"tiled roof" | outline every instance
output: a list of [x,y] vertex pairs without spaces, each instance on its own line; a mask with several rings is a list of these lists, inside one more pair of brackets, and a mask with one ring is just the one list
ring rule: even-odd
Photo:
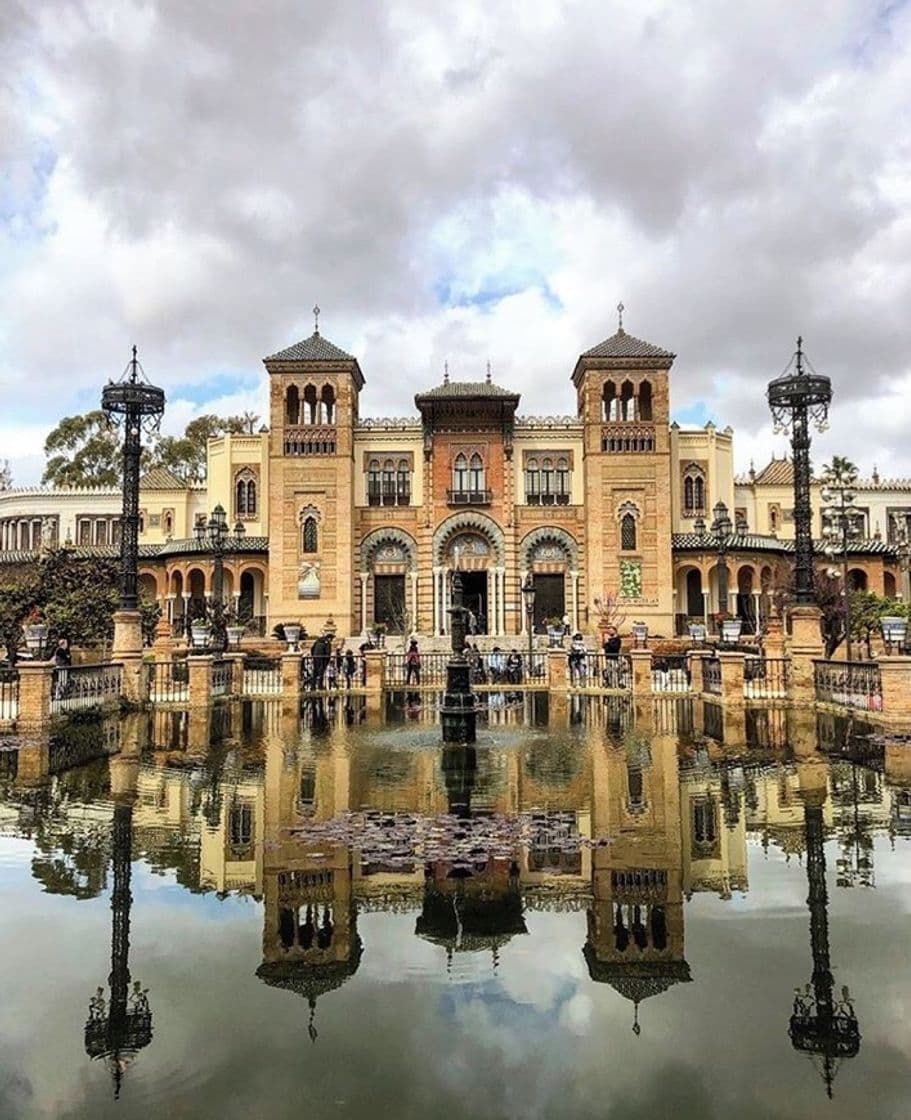
[[655,345],[631,335],[621,328],[614,335],[583,353],[580,357],[605,358],[634,358],[641,357],[674,359],[674,354]]
[[755,477],[755,483],[761,485],[792,486],[794,482],[794,472],[793,463],[790,459],[785,458],[781,459],[772,459]]
[[179,479],[167,468],[160,466],[155,466],[148,471],[140,478],[140,488],[144,490],[155,490],[159,491],[170,490],[186,490],[186,484]]
[[336,361],[340,360],[349,361],[355,360],[352,356],[330,342],[316,331],[309,338],[302,340],[283,350],[268,356],[264,361]]
[[[76,559],[96,558],[119,559],[121,549],[116,544],[105,546],[82,546],[78,547],[66,546],[68,552]],[[0,564],[11,564],[37,562],[44,553],[37,550],[0,551]],[[138,554],[140,559],[150,559],[156,557],[162,547],[161,545],[139,544]]]
[[451,399],[460,398],[465,399],[488,398],[496,398],[518,402],[519,395],[487,381],[479,382],[445,382],[425,392],[416,395],[415,399],[416,403],[426,400]]
[[[794,540],[781,540],[774,537],[749,534],[738,534],[727,537],[724,547],[729,551],[765,551],[789,554],[794,552]],[[682,551],[704,550],[713,552],[716,547],[713,537],[708,534],[700,537],[697,533],[677,533],[672,535],[672,549]],[[878,554],[894,554],[894,547],[882,540],[870,539],[849,545],[848,552],[855,555]],[[823,554],[823,542],[817,540],[814,544],[814,553]]]
[[[173,539],[155,547],[157,556],[166,556],[193,553],[208,553],[210,549],[207,541],[200,542],[194,537],[189,538]],[[242,553],[254,553],[268,552],[268,538],[259,536],[244,537],[243,543],[238,551]]]

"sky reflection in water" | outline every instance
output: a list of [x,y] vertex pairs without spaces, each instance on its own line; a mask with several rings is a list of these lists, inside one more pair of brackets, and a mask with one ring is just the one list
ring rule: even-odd
[[[908,1059],[909,767],[896,752],[867,751],[859,763],[820,756],[781,712],[753,713],[741,724],[686,700],[635,712],[598,700],[568,706],[537,697],[533,707],[492,710],[475,749],[441,748],[431,711],[391,707],[383,724],[356,708],[312,713],[257,703],[203,714],[165,713],[101,729],[83,726],[62,739],[0,755],[0,983],[0,1117],[210,1117],[389,1116],[592,1117],[905,1117]],[[820,742],[829,747],[835,728],[820,726]]]

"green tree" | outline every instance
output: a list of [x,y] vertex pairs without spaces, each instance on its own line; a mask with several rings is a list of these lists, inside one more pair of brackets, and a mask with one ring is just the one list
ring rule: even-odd
[[853,591],[850,598],[851,639],[865,643],[868,657],[872,657],[872,637],[881,631],[881,619],[885,616],[908,617],[908,605],[867,591]]
[[31,574],[8,578],[0,587],[0,641],[5,649],[7,657],[14,660],[22,638],[22,623],[29,612],[38,602],[39,596],[38,580]]
[[855,484],[859,473],[856,465],[846,457],[834,455],[829,463],[823,465],[822,480],[824,484],[849,487]]
[[109,424],[105,414],[99,409],[80,415],[63,418],[47,437],[43,448],[47,461],[42,480],[45,484],[57,487],[88,487],[117,486],[121,476],[121,444],[117,429]]
[[162,437],[153,451],[152,464],[165,467],[186,484],[196,484],[205,480],[207,460],[207,443],[209,439],[227,433],[242,433],[247,431],[248,422],[245,416],[219,417],[213,414],[205,414],[190,422],[182,437]]

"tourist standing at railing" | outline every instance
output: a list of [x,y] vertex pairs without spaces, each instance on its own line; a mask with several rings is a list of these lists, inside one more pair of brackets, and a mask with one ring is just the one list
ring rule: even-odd
[[68,683],[69,672],[68,671],[72,664],[72,655],[68,638],[63,637],[58,640],[54,655],[54,662],[56,669],[56,699],[62,699],[65,695]]
[[418,645],[417,639],[413,638],[410,641],[409,647],[405,657],[405,663],[406,671],[405,682],[406,686],[413,683],[419,687],[421,682],[421,657]]
[[331,654],[331,641],[328,636],[322,635],[315,640],[311,648],[311,656],[313,669],[312,680],[312,688],[316,691],[321,691],[324,686],[324,680]]
[[499,646],[495,646],[490,654],[488,662],[491,679],[492,683],[502,683],[506,672],[506,658]]
[[585,676],[585,664],[587,652],[584,639],[580,632],[576,632],[573,636],[568,656],[569,673],[571,682],[575,680],[583,680]]
[[345,651],[343,669],[347,689],[352,687],[353,681],[357,668],[356,660],[353,652],[350,648]]
[[514,647],[506,658],[506,670],[507,680],[511,683],[517,684],[522,683],[522,657]]
[[615,626],[609,626],[606,630],[605,638],[602,649],[605,657],[617,659],[622,649],[622,641]]
[[620,687],[619,659],[622,647],[622,640],[615,626],[608,626],[606,630],[602,649],[605,659],[603,674],[605,687],[615,688]]

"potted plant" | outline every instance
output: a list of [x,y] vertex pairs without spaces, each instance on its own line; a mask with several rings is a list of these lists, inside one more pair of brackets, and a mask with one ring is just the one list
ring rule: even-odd
[[722,642],[726,644],[736,644],[740,639],[742,628],[742,619],[731,616],[725,613],[719,612],[716,616],[717,625]]
[[562,647],[564,636],[564,630],[562,618],[558,616],[548,616],[543,621],[547,634],[549,647],[554,648]]
[[23,624],[26,647],[34,653],[40,650],[46,645],[48,636],[48,626],[44,621],[38,606],[33,606],[29,612]]
[[648,635],[648,625],[642,621],[635,621],[631,627],[631,633],[633,637],[636,648],[644,648],[646,644]]
[[236,613],[233,610],[229,609],[224,612],[224,622],[226,637],[228,644],[238,649],[246,629],[246,625],[238,620]]
[[701,645],[705,643],[707,635],[707,627],[702,623],[690,623],[688,627],[688,633],[692,642],[697,645]]
[[288,642],[289,650],[296,649],[301,635],[301,627],[299,623],[291,622],[287,622],[283,624],[284,639]]

